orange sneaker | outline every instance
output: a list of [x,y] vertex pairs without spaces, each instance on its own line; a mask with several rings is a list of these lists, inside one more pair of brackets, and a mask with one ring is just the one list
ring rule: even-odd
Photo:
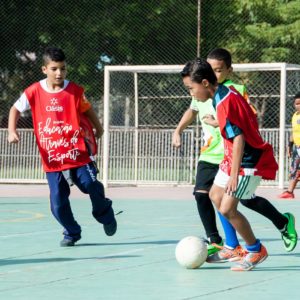
[[208,256],[206,262],[211,263],[217,263],[232,262],[241,260],[248,252],[239,245],[236,248],[232,249],[230,249],[225,246],[219,251],[213,254]]
[[283,193],[278,196],[278,198],[285,199],[294,199],[295,197],[293,192],[285,191]]
[[266,249],[262,244],[259,252],[248,252],[248,254],[235,266],[231,267],[231,270],[234,271],[247,271],[251,270],[258,264],[264,261],[268,256],[268,254]]

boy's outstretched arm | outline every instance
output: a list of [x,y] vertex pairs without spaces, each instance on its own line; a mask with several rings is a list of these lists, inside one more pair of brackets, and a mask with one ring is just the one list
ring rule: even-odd
[[172,145],[176,147],[180,147],[181,145],[181,138],[180,136],[184,129],[192,123],[195,119],[198,113],[198,112],[193,110],[189,108],[183,115],[173,134],[172,141]]
[[89,120],[92,124],[96,131],[95,136],[96,138],[100,138],[103,134],[103,128],[100,122],[96,113],[92,107],[83,113],[85,114],[85,115]]
[[17,122],[20,116],[20,112],[14,107],[16,106],[12,106],[9,113],[8,126],[8,142],[11,143],[18,143],[20,139],[17,130]]

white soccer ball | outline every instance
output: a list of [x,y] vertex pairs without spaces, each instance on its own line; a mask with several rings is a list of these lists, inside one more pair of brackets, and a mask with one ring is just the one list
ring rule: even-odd
[[176,259],[179,264],[184,267],[188,269],[194,269],[198,268],[206,261],[207,255],[207,246],[205,242],[199,238],[195,236],[189,236],[180,240],[176,247],[175,252]]

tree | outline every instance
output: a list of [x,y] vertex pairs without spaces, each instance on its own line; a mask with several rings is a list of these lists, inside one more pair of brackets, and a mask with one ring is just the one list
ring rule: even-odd
[[46,46],[53,45],[63,48],[67,55],[68,71],[68,78],[85,86],[88,99],[97,101],[101,98],[103,86],[103,66],[108,63],[117,64],[154,64],[161,63],[168,64],[183,63],[196,53],[197,6],[196,1],[168,0],[161,1],[157,0],[147,1],[126,0],[122,1],[102,0],[85,0],[81,1],[61,0],[52,1],[36,0],[5,0],[0,2],[0,36],[1,40],[0,67],[1,108],[0,114],[7,115],[7,109],[18,96],[21,91],[31,83],[40,79],[41,53]]
[[283,0],[264,0],[242,1],[237,0],[235,4],[239,18],[244,21],[235,24],[234,29],[236,33],[226,44],[232,51],[235,58],[240,62],[276,62],[299,63],[300,57],[298,42],[300,38],[300,6],[298,0],[291,1]]

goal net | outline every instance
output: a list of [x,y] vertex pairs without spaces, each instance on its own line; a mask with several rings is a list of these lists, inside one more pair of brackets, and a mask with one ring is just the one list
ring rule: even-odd
[[[181,185],[193,183],[201,142],[201,128],[197,121],[185,130],[182,136],[182,146],[179,150],[172,147],[172,134],[185,110],[189,107],[191,99],[184,87],[179,73],[184,66],[178,65],[160,65],[150,66],[105,66],[104,95],[104,113],[103,117],[104,125],[103,151],[101,161],[103,181],[104,185],[118,183],[139,185],[140,184],[172,184]],[[262,185],[276,185],[281,188],[288,182],[288,167],[289,163],[285,150],[288,140],[290,128],[290,122],[294,109],[292,100],[294,95],[300,90],[300,65],[292,65],[284,63],[255,63],[251,64],[234,64],[233,80],[246,85],[250,99],[257,109],[258,113],[258,120],[263,138],[273,145],[276,158],[279,164],[279,171],[275,181],[263,181]]]
[[[97,161],[100,170],[99,177],[106,186],[115,184],[138,185],[151,184],[168,185],[193,185],[201,144],[201,128],[197,122],[188,127],[182,134],[182,147],[176,150],[172,145],[172,134],[183,114],[189,106],[191,98],[184,87],[179,73],[184,66],[178,65],[163,65],[145,66],[105,66],[104,101],[98,102],[99,113],[103,111],[104,135],[98,150]],[[261,185],[274,185],[281,188],[288,183],[289,167],[290,162],[285,151],[291,128],[291,117],[294,111],[293,96],[300,91],[300,65],[292,65],[284,63],[260,64],[238,64],[234,65],[233,81],[246,84],[251,102],[255,105],[258,111],[258,120],[263,138],[273,145],[276,158],[279,165],[276,181],[263,181]],[[7,129],[0,129],[0,139],[3,145],[0,152],[0,182],[15,183],[32,182],[46,182],[42,169],[32,130],[26,129],[19,129],[22,142],[16,145],[7,145]]]

